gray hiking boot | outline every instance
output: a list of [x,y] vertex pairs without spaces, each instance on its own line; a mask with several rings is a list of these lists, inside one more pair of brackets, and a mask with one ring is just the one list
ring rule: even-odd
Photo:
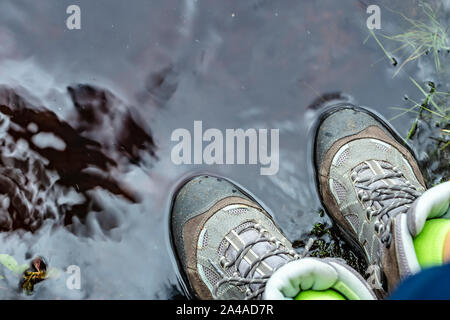
[[336,259],[300,258],[269,215],[257,202],[231,182],[221,178],[205,175],[196,177],[184,184],[175,195],[171,216],[171,229],[174,248],[179,261],[185,284],[196,297],[202,299],[293,299],[300,291],[334,289],[348,299],[374,299],[375,295],[364,280],[357,272]]
[[341,104],[325,112],[320,118],[316,133],[314,147],[314,158],[318,187],[322,202],[326,210],[349,240],[361,247],[373,274],[371,280],[374,288],[390,291],[394,289],[399,280],[415,272],[417,265],[413,244],[407,225],[407,214],[414,201],[425,191],[425,183],[415,159],[410,151],[391,127],[375,114],[367,110],[350,105]]
[[190,290],[200,299],[256,299],[261,298],[267,280],[274,271],[288,262],[299,258],[291,244],[277,227],[270,216],[258,203],[232,183],[222,178],[207,175],[194,178],[181,187],[176,196],[173,204],[171,220],[172,237],[175,249]]

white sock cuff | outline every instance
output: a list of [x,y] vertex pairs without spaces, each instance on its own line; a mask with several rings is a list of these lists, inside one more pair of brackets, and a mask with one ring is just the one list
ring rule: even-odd
[[330,289],[335,289],[348,298],[369,299],[375,299],[375,296],[364,280],[353,270],[349,267],[332,259],[320,259],[311,257],[292,261],[283,266],[274,273],[267,282],[263,298],[269,300],[292,300],[300,291],[307,290],[316,290],[318,291]]
[[441,217],[450,215],[449,209],[450,197],[450,181],[447,181],[431,188],[424,192],[415,202],[408,213],[408,227],[409,231],[413,237],[417,236],[422,230],[427,219]]

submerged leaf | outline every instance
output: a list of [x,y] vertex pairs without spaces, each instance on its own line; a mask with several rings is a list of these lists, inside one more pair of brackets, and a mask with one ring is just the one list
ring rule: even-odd
[[7,254],[0,254],[0,263],[1,263],[7,268],[15,273],[18,273],[20,268],[16,260],[11,256]]

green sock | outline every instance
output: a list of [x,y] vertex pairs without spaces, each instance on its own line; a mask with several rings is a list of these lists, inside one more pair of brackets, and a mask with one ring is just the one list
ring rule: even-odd
[[426,221],[423,229],[419,235],[418,234],[414,240],[414,245],[419,264],[423,268],[440,265],[443,265],[443,253],[445,240],[450,230],[450,219],[431,219]]
[[313,290],[309,290],[301,291],[295,298],[295,300],[347,300],[345,297],[336,291],[332,289],[327,289],[329,290],[317,291]]

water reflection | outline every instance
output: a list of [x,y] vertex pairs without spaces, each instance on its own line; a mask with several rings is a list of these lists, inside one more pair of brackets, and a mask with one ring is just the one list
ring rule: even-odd
[[[82,29],[74,32],[64,28],[65,3],[52,1],[33,2],[14,0],[0,3],[0,172],[0,251],[14,256],[20,263],[28,262],[36,255],[47,257],[50,266],[63,270],[73,263],[81,267],[82,273],[82,290],[68,290],[64,285],[67,275],[63,272],[60,278],[40,284],[32,299],[78,298],[91,299],[183,298],[168,243],[167,220],[171,194],[176,183],[187,174],[206,170],[238,182],[260,199],[289,238],[298,246],[311,236],[311,227],[320,223],[326,228],[333,225],[328,218],[319,214],[320,204],[310,175],[309,140],[308,131],[323,101],[343,97],[377,110],[387,118],[398,113],[389,106],[406,105],[403,94],[418,100],[423,97],[404,74],[392,79],[395,67],[383,61],[384,56],[375,42],[363,43],[367,36],[365,7],[361,1],[268,1],[264,0],[203,2],[199,1],[122,1],[116,0],[78,1],[82,11]],[[276,176],[260,176],[257,166],[215,166],[197,165],[175,166],[170,159],[172,131],[178,128],[192,128],[194,120],[202,120],[205,128],[280,128],[280,170]],[[424,57],[420,62],[407,64],[405,73],[442,84],[441,91],[449,90],[447,78],[435,74],[430,67],[431,57]],[[358,255],[351,252],[338,235],[318,232],[312,237],[337,246],[335,252],[348,252],[358,265]],[[23,298],[15,290],[18,280],[6,273],[0,285],[0,298]],[[400,30],[403,26],[393,12],[383,11],[384,31]],[[408,114],[393,123],[398,131],[406,134],[414,115]],[[409,13],[414,13],[414,1],[385,2]],[[445,170],[423,162],[431,176],[445,174]],[[414,146],[425,159],[427,139]]]

